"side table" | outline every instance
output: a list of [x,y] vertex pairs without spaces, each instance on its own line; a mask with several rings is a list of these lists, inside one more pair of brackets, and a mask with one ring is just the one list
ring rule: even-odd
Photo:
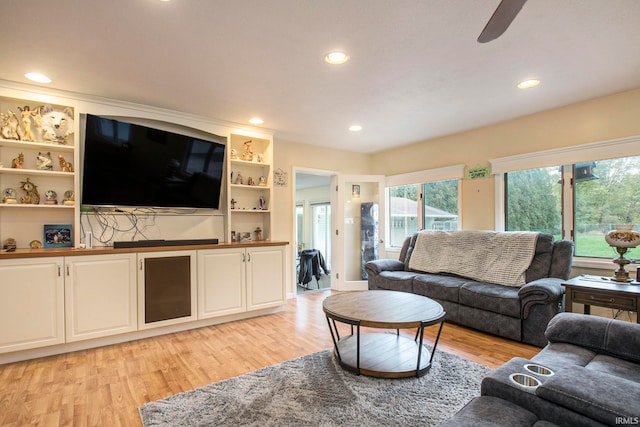
[[[640,285],[638,282],[624,283],[616,282],[606,277],[590,275],[582,275],[561,283],[565,288],[565,310],[569,312],[573,311],[573,302],[584,304],[584,314],[591,314],[591,305],[593,305],[626,311],[633,311],[637,313],[640,305]],[[636,316],[636,322],[640,324],[640,316]]]

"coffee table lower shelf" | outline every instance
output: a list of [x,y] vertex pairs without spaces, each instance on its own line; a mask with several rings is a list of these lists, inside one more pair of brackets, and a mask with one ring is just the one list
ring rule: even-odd
[[[426,346],[420,344],[415,339],[392,333],[366,333],[360,335],[360,357],[359,370],[357,360],[358,356],[358,335],[351,335],[341,338],[337,343],[336,357],[342,367],[357,374],[383,378],[402,378],[416,376],[422,376],[429,371],[431,364],[431,355]],[[420,347],[422,347],[419,359],[418,355]],[[416,364],[420,359],[420,366]]]

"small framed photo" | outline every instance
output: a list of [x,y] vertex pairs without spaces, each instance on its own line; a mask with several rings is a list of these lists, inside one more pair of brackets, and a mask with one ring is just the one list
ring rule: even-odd
[[61,225],[59,224],[48,224],[44,226],[44,247],[49,248],[72,247],[73,245],[72,225],[68,224]]
[[359,196],[360,198],[360,185],[352,185],[352,197],[358,198]]

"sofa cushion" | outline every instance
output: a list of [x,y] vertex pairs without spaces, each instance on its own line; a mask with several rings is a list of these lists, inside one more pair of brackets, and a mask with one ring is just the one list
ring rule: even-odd
[[[405,268],[407,271],[411,271],[409,267],[410,260],[417,240],[418,233],[414,233],[412,236],[408,237],[407,249],[406,251],[402,250],[400,256],[401,256],[400,260],[404,262]],[[404,243],[403,248],[404,250]]]
[[637,399],[640,394],[640,383],[578,366],[567,366],[550,377],[536,389],[536,395],[546,400],[609,425],[620,424],[619,420],[623,418],[630,419],[640,419],[640,407],[637,403]]
[[534,256],[529,267],[525,272],[526,281],[527,283],[544,277],[548,277],[554,247],[553,242],[553,235],[545,233],[540,233],[537,238]]
[[459,302],[463,305],[480,309],[513,317],[520,318],[521,308],[520,298],[518,294],[519,288],[487,283],[468,281],[461,286],[459,296]]
[[593,350],[599,353],[607,354],[634,362],[640,362],[640,324],[613,320],[597,316],[586,316],[576,313],[558,313],[548,324],[545,335],[550,342],[563,342],[573,344]]
[[586,366],[587,369],[605,373],[630,380],[640,383],[640,366],[636,363],[624,360],[619,358],[606,355],[596,355]]
[[394,290],[396,291],[413,292],[413,280],[417,273],[406,271],[382,271],[376,279],[377,287],[379,289]]
[[[452,418],[438,425],[441,427],[486,427],[519,426],[524,427],[533,426],[542,427],[542,424],[536,424],[538,417],[527,410],[506,400],[490,396],[481,396],[475,398],[468,403]],[[547,426],[554,424],[547,423]]]
[[531,359],[535,362],[556,371],[565,366],[574,365],[585,366],[591,362],[597,354],[594,351],[568,343],[550,343]]
[[417,294],[440,300],[443,300],[458,303],[459,301],[459,290],[464,284],[469,282],[469,279],[462,278],[455,276],[440,274],[434,274],[424,273],[415,276],[413,286],[413,292]]

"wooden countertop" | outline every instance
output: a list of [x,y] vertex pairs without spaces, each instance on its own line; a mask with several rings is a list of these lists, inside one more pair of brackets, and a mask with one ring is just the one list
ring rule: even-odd
[[94,247],[90,249],[73,247],[63,248],[20,249],[10,252],[0,251],[0,260],[7,259],[48,257],[65,256],[94,255],[128,253],[155,252],[203,249],[249,248],[254,247],[281,246],[290,244],[286,241],[274,241],[266,240],[264,241],[258,241],[231,243],[222,242],[217,244],[195,245],[167,246],[139,247],[114,249],[113,247]]

